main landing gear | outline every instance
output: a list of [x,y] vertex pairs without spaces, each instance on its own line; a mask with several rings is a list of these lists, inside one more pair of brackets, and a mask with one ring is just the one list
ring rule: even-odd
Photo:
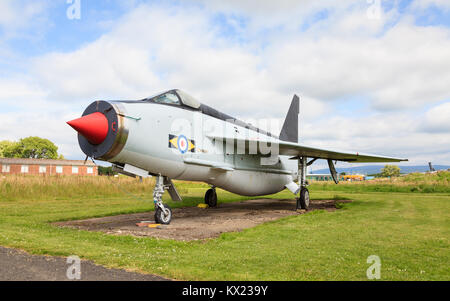
[[217,207],[217,195],[215,187],[213,187],[207,191],[205,195],[205,204],[209,205],[209,207]]
[[306,188],[302,188],[300,193],[300,197],[298,198],[297,199],[297,209],[299,209],[308,210],[309,208],[310,203],[309,190]]
[[169,206],[162,203],[162,195],[164,194],[165,188],[164,183],[164,179],[160,174],[156,179],[156,184],[154,189],[153,196],[155,207],[155,222],[160,224],[169,225],[172,219],[172,211],[170,207]]
[[309,210],[310,202],[309,191],[307,188],[308,184],[306,180],[307,166],[308,165],[306,157],[302,157],[297,161],[299,162],[298,171],[298,181],[301,188],[299,198],[297,198],[297,209]]

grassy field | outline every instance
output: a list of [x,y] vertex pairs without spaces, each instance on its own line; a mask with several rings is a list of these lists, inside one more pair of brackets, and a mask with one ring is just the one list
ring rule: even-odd
[[[0,178],[0,200],[7,200],[11,201],[24,200],[62,200],[82,198],[96,198],[119,197],[126,195],[134,196],[138,198],[151,196],[154,184],[153,178],[146,179],[141,183],[135,179],[127,177],[77,177],[55,176],[41,176],[43,177],[14,175]],[[183,184],[179,191],[183,193]]]
[[[366,271],[369,265],[366,261],[369,255],[378,255],[381,260],[381,280],[450,280],[450,213],[450,196],[447,184],[436,184],[447,188],[446,193],[400,192],[373,192],[369,184],[364,191],[364,184],[346,184],[339,186],[311,185],[311,195],[312,199],[348,198],[355,201],[334,212],[316,211],[303,215],[293,216],[268,223],[237,233],[226,233],[215,239],[193,242],[184,242],[125,236],[113,236],[101,233],[54,227],[50,222],[147,211],[152,210],[153,206],[150,197],[152,189],[150,180],[143,184],[133,179],[85,178],[74,179],[60,178],[7,177],[0,179],[0,245],[22,249],[32,253],[65,256],[76,255],[102,265],[146,273],[153,273],[175,279],[186,280],[367,280]],[[166,199],[172,207],[191,206],[201,203],[207,186],[202,184],[177,183],[185,199],[182,204],[172,203]],[[230,202],[246,199],[223,191],[218,191],[219,201]],[[272,198],[292,198],[289,192],[282,192]],[[417,186],[430,184],[428,179],[416,182]],[[386,186],[397,185],[401,187],[402,183],[387,183]],[[351,193],[352,186],[357,191]]]
[[387,178],[383,178],[360,182],[341,182],[338,187],[332,182],[312,182],[312,189],[331,191],[365,192],[394,192],[417,193],[450,193],[450,172],[437,172],[439,173],[429,174],[414,173],[399,177],[389,179]]

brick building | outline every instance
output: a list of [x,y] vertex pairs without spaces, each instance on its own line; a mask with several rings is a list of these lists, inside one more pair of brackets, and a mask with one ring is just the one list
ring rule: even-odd
[[0,158],[0,175],[18,174],[27,175],[59,175],[98,176],[98,168],[93,162],[89,161],[84,162],[83,160],[60,160],[38,159],[30,159],[8,158]]

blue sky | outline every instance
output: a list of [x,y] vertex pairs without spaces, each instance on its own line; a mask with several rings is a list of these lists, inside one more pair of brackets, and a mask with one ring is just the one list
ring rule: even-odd
[[[409,157],[412,165],[431,160],[438,164],[450,164],[450,124],[447,120],[450,113],[450,67],[450,5],[448,1],[436,0],[381,1],[379,15],[370,17],[371,8],[378,8],[378,1],[268,1],[245,0],[241,1],[192,0],[184,1],[156,1],[80,0],[81,16],[79,20],[69,20],[66,13],[70,5],[64,0],[2,0],[0,5],[0,114],[5,122],[0,127],[0,139],[16,140],[29,134],[45,136],[55,141],[68,158],[79,159],[82,155],[71,131],[63,122],[67,118],[77,117],[91,101],[100,98],[140,98],[168,88],[178,87],[225,112],[243,118],[283,118],[293,93],[302,95],[302,141],[319,146]],[[423,152],[423,144],[431,145],[431,149]]]
[[[42,19],[38,26],[33,25],[16,32],[17,36],[8,39],[8,46],[15,52],[25,57],[40,55],[54,51],[69,52],[97,39],[112,29],[116,21],[134,9],[144,4],[151,4],[166,7],[169,12],[171,7],[194,8],[204,9],[205,5],[201,3],[185,1],[142,1],[135,0],[131,1],[107,0],[81,0],[81,20],[71,20],[67,18],[66,11],[73,4],[68,4],[66,0],[50,1],[46,0],[30,1],[19,0],[18,2],[27,3],[33,2],[42,3],[43,8]],[[387,12],[396,8],[400,14],[408,13],[413,18],[416,25],[421,26],[450,26],[450,10],[441,8],[435,4],[431,4],[424,9],[412,9],[413,0],[405,0],[401,1],[381,1],[382,9]],[[211,12],[210,19],[213,26],[218,26],[220,34],[232,40],[239,41],[249,41],[244,39],[247,16],[245,12],[237,11],[231,14],[220,11]],[[326,7],[318,11],[314,11],[311,15],[306,16],[299,26],[299,31],[306,31],[311,25],[326,19],[331,9]],[[401,17],[401,14],[390,22],[389,27],[394,26]],[[368,6],[364,1],[356,1],[357,5]],[[274,28],[263,28],[261,30],[262,34],[267,30],[274,30]],[[0,26],[0,34],[5,34],[5,28]],[[237,31],[236,27],[240,28],[242,32]]]

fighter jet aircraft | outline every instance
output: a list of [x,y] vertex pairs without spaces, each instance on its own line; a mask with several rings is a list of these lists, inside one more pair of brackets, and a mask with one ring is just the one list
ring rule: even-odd
[[169,224],[172,219],[172,212],[169,206],[162,203],[162,196],[167,189],[173,200],[180,202],[181,198],[173,184],[172,179],[205,182],[212,186],[205,194],[205,203],[212,207],[217,206],[216,187],[234,193],[246,196],[260,196],[274,194],[288,188],[297,197],[297,208],[308,209],[310,201],[306,178],[307,167],[319,159],[327,160],[333,178],[338,184],[338,177],[333,160],[356,163],[377,162],[399,162],[408,160],[350,152],[343,152],[312,147],[298,143],[298,134],[299,97],[295,95],[280,134],[275,135],[220,112],[204,104],[182,91],[175,89],[142,100],[124,101],[96,101],[87,107],[81,118],[67,122],[78,132],[78,141],[82,150],[88,157],[111,162],[115,170],[126,175],[141,177],[155,176],[156,180],[153,194],[156,223]]

